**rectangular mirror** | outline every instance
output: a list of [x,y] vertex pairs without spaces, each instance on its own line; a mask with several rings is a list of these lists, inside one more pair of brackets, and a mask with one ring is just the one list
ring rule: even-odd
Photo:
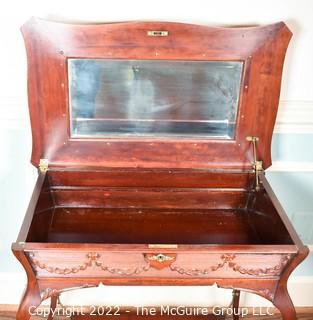
[[141,137],[165,137],[234,139],[243,63],[238,61],[192,61],[146,60],[117,60],[95,59],[68,59],[71,138],[102,138],[118,136]]

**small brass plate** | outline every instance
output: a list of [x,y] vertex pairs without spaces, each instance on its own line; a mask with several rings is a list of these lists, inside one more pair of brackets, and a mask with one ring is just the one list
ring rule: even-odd
[[169,32],[168,31],[160,30],[149,30],[148,32],[147,30],[147,35],[150,36],[157,37],[161,37],[168,36]]
[[148,247],[152,249],[173,249],[178,248],[178,245],[176,244],[149,244]]

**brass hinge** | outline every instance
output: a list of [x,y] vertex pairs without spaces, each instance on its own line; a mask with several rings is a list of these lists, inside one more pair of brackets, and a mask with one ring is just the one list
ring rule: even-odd
[[42,173],[46,172],[48,169],[48,159],[40,159],[39,166],[39,171]]
[[253,154],[254,160],[252,164],[254,169],[255,175],[255,190],[258,191],[260,190],[259,174],[264,171],[263,166],[263,164],[261,160],[257,160],[257,156],[256,145],[257,141],[259,141],[259,138],[254,136],[247,136],[246,139],[247,141],[252,142],[253,148]]

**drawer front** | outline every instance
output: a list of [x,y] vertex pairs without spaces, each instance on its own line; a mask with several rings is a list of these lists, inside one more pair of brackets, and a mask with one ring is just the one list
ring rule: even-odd
[[115,278],[119,277],[140,278],[214,278],[220,277],[235,278],[271,278],[279,276],[284,268],[291,260],[293,256],[289,254],[220,253],[221,252],[207,253],[168,253],[164,252],[148,253],[124,252],[64,251],[40,251],[27,252],[29,259],[36,273],[37,277],[88,277]]

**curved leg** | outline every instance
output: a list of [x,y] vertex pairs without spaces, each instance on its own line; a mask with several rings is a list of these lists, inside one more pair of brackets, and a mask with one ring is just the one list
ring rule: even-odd
[[238,290],[234,289],[232,293],[233,297],[232,304],[233,316],[233,320],[239,320],[239,306],[240,294],[240,290]]
[[40,293],[35,275],[31,266],[23,250],[23,248],[18,245],[14,245],[12,248],[13,252],[16,257],[20,262],[24,268],[26,272],[27,276],[27,285],[20,303],[16,316],[16,320],[27,320],[31,317],[31,313],[35,311],[35,309],[39,306],[41,302],[41,298]]
[[40,296],[39,291],[36,285],[32,285],[32,283],[28,283],[19,306],[16,316],[16,320],[28,320],[34,312],[36,308],[40,305],[41,301],[41,297]]
[[289,295],[287,288],[287,282],[290,275],[293,270],[305,259],[309,252],[308,247],[302,245],[297,255],[293,259],[290,264],[286,267],[281,276],[274,298],[273,304],[278,308],[281,313],[283,320],[297,320],[296,312],[292,301]]
[[281,313],[282,317],[283,320],[297,320],[296,312],[294,306],[290,297],[287,289],[287,285],[283,285],[278,288],[276,292],[275,297],[273,304],[278,308]]

